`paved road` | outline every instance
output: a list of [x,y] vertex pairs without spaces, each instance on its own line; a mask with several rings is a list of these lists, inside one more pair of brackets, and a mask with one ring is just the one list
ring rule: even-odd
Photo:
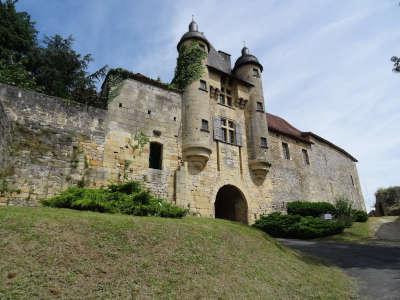
[[400,243],[380,243],[366,245],[330,242],[314,241],[307,241],[283,239],[278,239],[284,244],[290,247],[301,251],[305,253],[319,257],[342,268],[350,275],[358,279],[360,290],[360,295],[362,299],[377,299],[381,300],[396,299],[400,299]]

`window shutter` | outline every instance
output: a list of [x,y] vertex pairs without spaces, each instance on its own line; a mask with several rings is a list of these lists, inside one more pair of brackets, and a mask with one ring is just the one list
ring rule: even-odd
[[240,125],[241,124],[236,123],[235,125],[236,129],[235,134],[236,132],[236,145],[238,146],[242,146],[242,129]]
[[221,127],[220,117],[214,117],[214,125],[213,129],[214,135],[214,139],[220,141],[222,140]]

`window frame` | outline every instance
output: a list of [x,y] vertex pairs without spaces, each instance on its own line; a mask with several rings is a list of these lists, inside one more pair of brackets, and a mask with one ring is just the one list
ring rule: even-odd
[[204,119],[202,119],[201,122],[201,129],[199,130],[206,132],[210,132],[209,129],[209,124],[208,120]]
[[306,165],[310,165],[310,162],[308,153],[307,149],[302,149],[303,164],[304,163]]
[[226,79],[221,79],[221,87],[218,100],[218,104],[225,106],[226,106],[233,109],[233,104],[234,102],[233,95],[232,91],[233,92],[232,88],[228,82],[228,80]]
[[268,149],[268,142],[266,137],[260,137],[260,148],[267,149]]
[[220,127],[221,127],[221,131],[223,134],[222,141],[229,144],[236,145],[236,125],[234,121],[227,118],[222,117],[220,118],[221,122]]
[[207,83],[207,81],[201,79],[199,80],[200,84],[199,89],[203,91],[208,92]]
[[287,160],[291,160],[289,145],[288,143],[284,142],[282,142],[282,146],[283,158]]

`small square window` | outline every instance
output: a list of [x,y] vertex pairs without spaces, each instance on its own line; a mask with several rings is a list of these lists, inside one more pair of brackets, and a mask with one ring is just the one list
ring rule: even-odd
[[303,161],[305,165],[310,165],[310,163],[308,153],[306,149],[302,149]]
[[207,120],[203,119],[202,118],[201,125],[201,130],[203,131],[207,131],[208,133],[209,129],[209,124]]
[[268,140],[264,137],[261,137],[260,140],[260,147],[263,148],[268,148],[267,141]]
[[253,76],[256,77],[260,77],[260,74],[258,69],[257,68],[253,68]]
[[122,103],[119,103],[119,108],[122,108]]
[[263,112],[264,111],[263,104],[262,102],[257,102],[256,110],[259,111]]
[[202,80],[200,80],[200,89],[202,90],[209,91],[207,89],[207,85],[206,81]]
[[283,154],[284,158],[288,160],[290,160],[290,155],[289,148],[288,144],[283,142],[282,144]]

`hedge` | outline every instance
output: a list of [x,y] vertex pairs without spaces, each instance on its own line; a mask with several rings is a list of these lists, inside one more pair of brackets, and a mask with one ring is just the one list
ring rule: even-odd
[[368,219],[368,215],[365,211],[359,210],[353,210],[352,213],[352,218],[353,222],[366,222]]
[[275,237],[309,239],[337,234],[343,232],[344,228],[343,222],[332,220],[323,220],[319,218],[310,216],[305,217],[298,215],[284,215],[279,212],[275,212],[268,215],[263,216],[255,222],[254,226]]
[[293,215],[308,216],[318,217],[322,215],[323,214],[328,213],[335,214],[335,206],[330,203],[326,202],[311,202],[299,201],[295,201],[293,202],[289,202],[287,205],[287,212],[289,215]]

